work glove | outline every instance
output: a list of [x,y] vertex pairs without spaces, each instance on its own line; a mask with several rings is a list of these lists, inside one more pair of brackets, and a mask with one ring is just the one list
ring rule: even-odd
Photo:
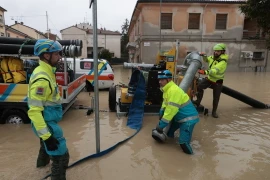
[[208,75],[208,70],[199,70],[198,73],[204,75]]
[[206,75],[205,70],[199,70],[198,73],[201,74],[205,75],[205,73]]
[[156,129],[159,133],[163,133],[163,129],[169,124],[165,122],[160,120],[156,127]]
[[44,140],[45,145],[46,143],[47,150],[52,151],[54,151],[58,149],[58,146],[57,146],[59,143],[59,141],[55,138],[52,136],[51,136],[46,140]]

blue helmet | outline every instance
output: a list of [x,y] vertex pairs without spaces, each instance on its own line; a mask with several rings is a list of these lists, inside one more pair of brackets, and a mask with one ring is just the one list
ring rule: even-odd
[[49,53],[62,51],[62,45],[57,41],[50,40],[48,39],[40,39],[35,43],[34,50],[34,55],[39,56],[43,53]]
[[172,74],[169,70],[166,70],[158,72],[158,79],[172,79]]

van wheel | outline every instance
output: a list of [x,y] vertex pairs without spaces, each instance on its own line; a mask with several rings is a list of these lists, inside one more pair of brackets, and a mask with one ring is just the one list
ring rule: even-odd
[[111,86],[109,89],[109,107],[110,111],[115,112],[116,110],[116,86]]
[[4,111],[1,118],[0,123],[1,124],[26,124],[30,123],[30,119],[28,117],[26,113],[21,110],[17,109],[8,109]]
[[85,88],[87,92],[90,92],[94,90],[94,89],[91,83],[90,83],[87,79]]

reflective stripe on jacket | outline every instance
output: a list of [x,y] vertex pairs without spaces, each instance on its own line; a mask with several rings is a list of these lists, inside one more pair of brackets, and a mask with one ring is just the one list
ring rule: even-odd
[[222,80],[224,79],[224,75],[227,67],[228,57],[230,57],[226,54],[221,54],[218,59],[215,60],[213,56],[203,57],[204,61],[208,63],[208,70],[206,72],[207,76],[208,74],[208,79],[213,82],[216,82],[218,80]]
[[162,89],[163,93],[163,101],[161,109],[165,111],[161,119],[162,122],[168,123],[174,118],[176,121],[181,123],[184,122],[191,120],[198,119],[198,113],[194,106],[191,102],[189,96],[179,87],[172,81],[169,82],[169,83],[165,85]]
[[37,66],[31,76],[29,81],[28,96],[28,107],[29,105],[28,115],[31,120],[32,124],[33,125],[38,136],[44,140],[48,139],[51,135],[50,127],[48,126],[48,122],[53,121],[56,123],[62,118],[62,110],[61,99],[55,77],[54,70],[50,65],[40,60],[38,68]]

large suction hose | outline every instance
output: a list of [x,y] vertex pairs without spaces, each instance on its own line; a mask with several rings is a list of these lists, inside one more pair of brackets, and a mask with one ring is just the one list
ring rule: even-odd
[[269,103],[268,105],[259,101],[256,100],[243,94],[228,87],[224,86],[223,85],[222,92],[223,93],[238,100],[251,106],[255,108],[263,109],[267,109],[270,108],[270,107]]

